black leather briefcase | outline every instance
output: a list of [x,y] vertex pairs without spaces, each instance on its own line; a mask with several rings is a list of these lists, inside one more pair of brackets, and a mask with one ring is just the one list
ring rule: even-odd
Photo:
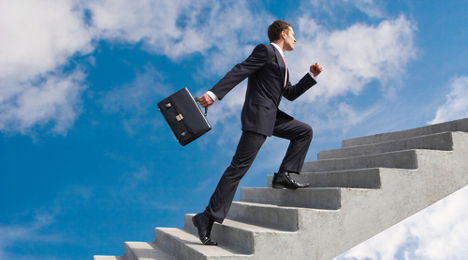
[[204,115],[199,106],[187,88],[183,88],[165,99],[156,104],[166,120],[179,143],[184,146],[211,130],[211,126],[206,118],[206,110]]

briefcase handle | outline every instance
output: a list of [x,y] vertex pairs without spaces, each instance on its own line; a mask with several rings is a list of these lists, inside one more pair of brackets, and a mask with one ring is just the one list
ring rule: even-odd
[[[204,116],[207,117],[207,113],[208,109],[209,108],[205,107],[205,111]],[[199,98],[197,97],[194,98],[197,104],[199,104],[196,100]]]

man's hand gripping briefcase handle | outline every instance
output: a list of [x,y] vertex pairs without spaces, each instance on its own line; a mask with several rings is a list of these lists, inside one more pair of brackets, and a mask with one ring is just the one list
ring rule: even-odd
[[200,107],[187,88],[183,88],[170,96],[161,101],[157,104],[159,109],[170,127],[178,142],[183,146],[184,146],[198,138],[207,132],[211,130],[211,126],[206,118],[208,108],[205,106],[205,114],[201,111]]

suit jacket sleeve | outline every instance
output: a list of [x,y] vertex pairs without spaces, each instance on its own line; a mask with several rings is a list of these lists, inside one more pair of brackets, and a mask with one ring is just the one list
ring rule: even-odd
[[220,100],[233,88],[242,81],[261,68],[268,62],[268,52],[266,44],[261,44],[256,47],[248,58],[244,61],[236,65],[215,85],[213,87],[210,91],[212,91],[218,98]]
[[291,101],[292,101],[299,97],[300,96],[310,88],[317,83],[310,75],[308,72],[296,85],[292,85],[289,81],[283,93],[283,96],[287,99]]

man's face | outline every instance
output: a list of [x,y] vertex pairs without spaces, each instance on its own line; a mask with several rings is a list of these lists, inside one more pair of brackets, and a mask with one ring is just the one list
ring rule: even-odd
[[290,28],[284,31],[283,32],[285,37],[284,40],[284,47],[285,51],[290,51],[294,50],[294,44],[296,41],[294,37],[294,32],[292,28],[293,27],[288,27]]

